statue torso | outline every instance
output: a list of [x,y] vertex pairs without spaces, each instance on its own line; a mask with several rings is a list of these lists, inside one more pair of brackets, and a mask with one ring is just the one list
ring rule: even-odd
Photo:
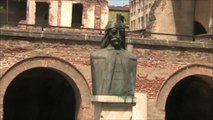
[[94,94],[105,95],[133,95],[134,93],[134,86],[136,70],[136,60],[137,60],[136,56],[128,51],[124,50],[116,50],[109,48],[104,48],[106,49],[101,49],[96,51],[91,54],[91,61],[92,69],[93,83],[95,83],[93,86],[93,92]]

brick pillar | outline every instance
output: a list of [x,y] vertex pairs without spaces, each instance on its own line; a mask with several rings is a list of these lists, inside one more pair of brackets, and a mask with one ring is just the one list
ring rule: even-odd
[[71,27],[72,17],[72,1],[62,1],[61,8],[61,14],[60,23],[61,21],[60,26]]
[[26,15],[27,24],[35,24],[35,16],[36,8],[36,4],[35,0],[27,0],[27,15],[26,13],[27,17]]
[[59,11],[58,13],[59,9],[58,5],[59,7],[58,3],[59,5],[58,1],[51,1],[50,5],[49,14],[49,25],[54,26],[60,25],[57,23],[59,23],[58,21]]
[[95,9],[95,3],[91,2],[87,2],[89,3],[85,3],[84,6],[82,22],[85,28],[94,28],[95,26],[95,21],[96,23],[95,18],[95,11],[96,7]]
[[99,29],[100,29],[101,17],[101,5],[97,3],[95,5],[95,24],[94,28]]
[[108,22],[108,16],[109,18],[108,11],[109,13],[108,4],[107,3],[103,3],[101,6],[101,16],[100,14],[101,18],[100,23],[100,28],[103,29],[105,28]]

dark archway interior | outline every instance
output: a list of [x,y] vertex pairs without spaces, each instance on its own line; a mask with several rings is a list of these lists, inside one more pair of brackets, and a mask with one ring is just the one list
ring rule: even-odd
[[27,4],[26,0],[1,0],[0,9],[0,24],[3,24],[16,25],[20,23],[25,23],[26,25],[26,12]]
[[5,94],[4,99],[4,109],[3,120],[75,120],[76,99],[75,94],[71,86],[65,78],[64,76],[53,70],[44,68],[35,68],[26,71],[17,76],[10,84]]
[[49,16],[49,4],[44,2],[36,2],[36,17],[35,24],[39,26],[43,26],[44,27],[49,25],[49,18],[48,20]]
[[167,100],[166,107],[166,120],[213,120],[213,89],[212,87],[213,83],[212,78],[207,80],[205,80],[201,78],[193,76],[186,78],[182,80],[174,86],[169,95]]
[[195,21],[194,22],[194,35],[204,34],[208,33],[207,32],[205,29],[199,22]]
[[81,4],[73,4],[72,15],[72,25],[71,26],[75,28],[78,28],[82,26],[82,19],[83,5]]

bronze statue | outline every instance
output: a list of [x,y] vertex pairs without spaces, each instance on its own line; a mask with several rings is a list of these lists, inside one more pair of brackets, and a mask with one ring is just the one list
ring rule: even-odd
[[109,22],[107,26],[106,27],[105,34],[102,40],[101,45],[101,49],[94,51],[91,55],[91,68],[92,74],[93,90],[93,94],[96,95],[107,95],[128,96],[134,96],[135,85],[136,73],[136,68],[137,60],[136,55],[126,50],[125,33],[125,26],[123,23],[123,16],[122,16],[118,14],[117,16],[117,20],[112,22]]

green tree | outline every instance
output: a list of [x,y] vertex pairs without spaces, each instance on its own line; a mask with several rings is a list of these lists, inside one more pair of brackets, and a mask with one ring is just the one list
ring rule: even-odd
[[6,11],[4,7],[5,6],[1,6],[0,4],[0,13],[2,13]]

